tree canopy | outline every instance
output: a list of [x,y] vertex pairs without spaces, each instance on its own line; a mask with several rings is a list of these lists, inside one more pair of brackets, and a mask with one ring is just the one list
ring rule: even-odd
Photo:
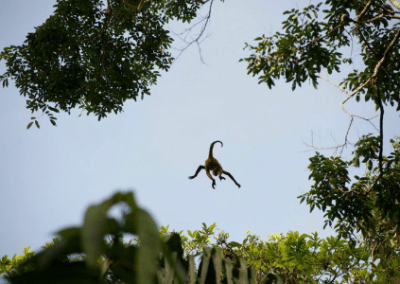
[[[351,118],[344,144],[336,146],[343,148],[349,144],[347,136],[355,116],[345,109],[346,102],[353,98],[358,102],[362,98],[367,102],[371,100],[379,114],[379,135],[366,134],[362,136],[354,146],[353,157],[347,161],[339,156],[326,157],[318,152],[310,160],[310,178],[314,182],[310,191],[300,196],[301,202],[308,202],[311,212],[316,207],[325,212],[325,224],[334,227],[340,236],[352,240],[357,232],[361,232],[370,247],[372,259],[388,260],[392,258],[397,259],[400,243],[399,235],[400,231],[400,142],[397,137],[383,138],[384,109],[391,106],[400,111],[399,83],[400,79],[400,4],[396,1],[390,1],[394,7],[386,1],[373,0],[351,1],[327,1],[323,4],[309,5],[302,10],[294,9],[284,12],[289,17],[283,23],[284,34],[279,32],[270,37],[263,35],[255,39],[257,45],[245,44],[252,51],[251,55],[243,59],[248,65],[248,73],[258,77],[260,83],[266,83],[270,89],[274,86],[274,81],[283,77],[292,84],[293,91],[308,79],[316,89],[324,70],[329,74],[340,71],[342,64],[350,64],[354,61],[351,56],[345,56],[346,48],[358,44],[361,49],[362,70],[352,70],[336,86],[348,96],[341,104],[343,111]],[[362,167],[366,170],[361,177],[349,174],[351,167],[356,168]],[[383,154],[385,141],[390,142],[393,150],[388,155]],[[392,269],[399,269],[397,260],[392,265]]]
[[174,0],[132,1],[108,0],[105,5],[103,0],[58,0],[53,14],[41,25],[35,28],[35,32],[29,33],[22,45],[6,47],[0,54],[0,60],[6,60],[7,70],[0,78],[4,87],[9,85],[9,79],[13,79],[22,96],[26,96],[27,108],[34,112],[40,110],[48,114],[52,123],[56,125],[54,113],[61,111],[69,112],[76,107],[84,109],[88,114],[93,113],[100,119],[112,112],[117,113],[123,111],[123,104],[127,100],[150,94],[150,86],[156,83],[160,70],[169,70],[173,59],[168,49],[173,41],[165,25],[170,21],[175,20],[189,22],[196,17],[198,9],[209,1],[190,0],[180,1]]

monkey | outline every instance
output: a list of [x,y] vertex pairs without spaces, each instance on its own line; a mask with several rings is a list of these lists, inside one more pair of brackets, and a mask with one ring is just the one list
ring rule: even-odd
[[221,143],[221,147],[223,147],[223,143],[221,141],[217,140],[217,141],[212,142],[211,146],[210,144],[209,156],[204,165],[200,165],[193,176],[189,176],[189,179],[192,179],[196,177],[202,169],[205,169],[207,175],[212,181],[212,186],[214,190],[215,188],[216,183],[210,172],[212,172],[214,176],[218,176],[221,181],[226,179],[221,175],[224,174],[230,177],[239,188],[242,186],[234,179],[234,178],[230,173],[224,170],[218,161],[218,160],[213,157],[213,150],[214,144],[219,143],[217,142]]

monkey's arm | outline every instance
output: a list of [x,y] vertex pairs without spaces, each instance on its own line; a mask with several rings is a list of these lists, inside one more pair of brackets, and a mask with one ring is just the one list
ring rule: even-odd
[[230,177],[239,188],[241,187],[239,183],[237,183],[237,182],[232,175],[228,172],[224,170],[223,169],[222,173],[225,174]]
[[206,168],[202,165],[200,165],[193,176],[189,176],[189,179],[192,179],[196,177],[202,169],[204,169]]
[[206,169],[206,173],[209,178],[213,181],[212,186],[214,190],[215,188],[216,182],[215,181],[210,173],[209,169],[208,172]]

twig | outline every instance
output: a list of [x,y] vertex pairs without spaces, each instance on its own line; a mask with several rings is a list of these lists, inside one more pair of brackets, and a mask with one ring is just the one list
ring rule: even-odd
[[[210,21],[212,9],[212,6],[215,0],[211,0],[210,3],[209,10],[206,16],[203,18],[198,22],[192,26],[188,28],[181,33],[179,34],[172,32],[173,33],[180,39],[186,43],[186,45],[183,49],[177,49],[180,50],[179,55],[175,57],[174,61],[175,61],[181,56],[183,52],[193,44],[196,43],[198,47],[200,55],[200,60],[204,63],[201,53],[200,43],[207,38],[209,37],[207,36],[202,39],[204,33]],[[187,41],[186,38],[192,30],[195,27],[203,22],[200,32],[195,39],[191,40],[192,41]],[[188,34],[183,38],[182,39],[181,35],[186,34],[184,33]]]

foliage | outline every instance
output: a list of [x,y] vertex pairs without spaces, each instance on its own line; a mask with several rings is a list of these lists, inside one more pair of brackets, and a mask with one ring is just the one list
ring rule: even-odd
[[[248,72],[259,77],[259,83],[267,83],[270,88],[274,85],[274,80],[284,75],[289,83],[293,81],[293,89],[309,78],[316,88],[318,82],[319,74],[324,67],[330,75],[334,70],[339,72],[339,66],[344,63],[352,63],[352,58],[342,58],[341,48],[349,46],[354,36],[361,45],[361,54],[365,69],[360,72],[354,70],[340,83],[344,88],[349,90],[348,97],[343,103],[355,96],[357,101],[363,93],[366,101],[372,99],[376,107],[381,112],[379,137],[365,136],[356,144],[354,161],[349,164],[337,157],[328,159],[318,153],[311,160],[311,178],[315,180],[315,188],[323,189],[332,196],[324,195],[310,204],[312,211],[316,204],[325,211],[326,206],[334,208],[337,215],[329,215],[330,219],[340,218],[343,210],[350,212],[355,204],[357,204],[352,218],[348,215],[350,226],[355,227],[359,215],[363,217],[367,227],[369,217],[364,208],[370,204],[361,205],[366,194],[361,194],[364,189],[379,197],[376,205],[382,210],[388,206],[392,219],[397,219],[394,206],[399,201],[394,189],[398,187],[398,176],[392,172],[397,172],[396,155],[386,158],[382,157],[383,147],[383,105],[388,102],[400,110],[399,89],[400,76],[399,69],[400,56],[399,51],[400,17],[386,1],[328,1],[324,2],[329,9],[323,10],[325,22],[318,21],[321,4],[308,6],[302,11],[293,9],[284,13],[289,15],[287,21],[282,22],[285,34],[278,33],[271,37],[259,36],[257,46],[246,45],[255,53],[243,60],[248,62]],[[350,181],[347,171],[347,165],[359,166],[359,157],[363,157],[369,174],[354,184],[350,194],[346,186]],[[379,163],[379,174],[373,168],[373,162]],[[386,187],[391,188],[392,194],[383,194]],[[381,166],[386,163],[386,173]],[[371,188],[365,188],[368,181]],[[382,217],[390,213],[386,210]],[[338,196],[345,197],[338,201]],[[378,175],[373,178],[372,173]],[[385,173],[389,178],[384,178]]]
[[[247,267],[244,259],[234,262],[222,259],[221,248],[205,246],[210,239],[206,236],[214,235],[215,224],[209,227],[203,224],[203,230],[191,233],[193,240],[188,242],[184,242],[185,246],[197,246],[202,254],[200,265],[196,267],[193,254],[184,256],[184,249],[179,234],[171,233],[165,227],[159,233],[154,221],[146,211],[138,207],[131,192],[125,193],[118,192],[103,202],[91,206],[87,209],[83,226],[66,228],[57,233],[62,239],[55,238],[52,243],[47,243],[43,251],[35,255],[26,248],[23,256],[14,255],[11,261],[6,254],[0,261],[0,274],[5,273],[7,278],[12,284],[19,283],[141,283],[145,284],[158,283],[230,283],[234,282],[243,284],[255,283],[255,270]],[[118,204],[125,204],[122,221],[107,215],[110,208]],[[278,280],[278,277],[271,274],[262,282],[268,284]],[[127,234],[134,237],[127,243],[123,242],[123,237]],[[112,238],[107,243],[106,238]]]
[[382,0],[370,1],[334,1],[328,0],[324,3],[327,7],[323,12],[325,21],[318,20],[321,4],[307,6],[301,11],[297,9],[284,12],[289,16],[283,23],[284,34],[278,32],[272,37],[262,36],[254,39],[259,43],[255,46],[246,44],[247,48],[254,52],[248,57],[241,60],[248,63],[248,73],[259,77],[259,83],[266,83],[270,88],[274,85],[274,81],[284,75],[287,82],[292,82],[292,90],[310,78],[315,88],[318,84],[319,73],[324,69],[330,74],[334,71],[339,72],[342,64],[352,63],[352,58],[343,57],[342,48],[352,45],[354,36],[361,45],[361,55],[366,68],[362,71],[355,70],[340,83],[352,92],[352,96],[359,98],[361,94],[365,94],[365,101],[372,99],[378,105],[389,102],[400,110],[400,98],[398,93],[400,78],[399,67],[400,58],[399,47],[400,25],[398,13]]
[[[7,272],[13,284],[36,279],[53,281],[76,281],[73,271],[81,273],[84,277],[81,283],[172,283],[177,280],[181,283],[230,283],[228,279],[235,279],[236,283],[379,283],[393,283],[400,276],[398,270],[389,271],[388,267],[398,267],[394,258],[389,266],[373,262],[369,246],[362,239],[357,239],[356,245],[338,237],[331,236],[324,239],[319,238],[317,233],[301,235],[297,232],[290,232],[285,235],[279,234],[270,234],[267,242],[247,230],[245,239],[241,243],[229,240],[229,234],[223,231],[217,232],[216,223],[208,226],[204,223],[202,229],[193,231],[187,230],[187,236],[181,231],[177,233],[169,231],[169,226],[161,227],[159,241],[161,245],[162,257],[158,262],[149,262],[145,265],[156,265],[158,282],[136,282],[137,272],[136,267],[142,267],[137,252],[143,239],[134,238],[127,243],[120,238],[115,238],[116,231],[113,232],[113,240],[103,243],[105,249],[93,266],[85,266],[90,262],[86,254],[75,256],[79,251],[78,246],[84,242],[74,243],[75,228],[62,230],[64,236],[61,241],[56,239],[45,247],[43,252],[32,257],[32,251],[27,258],[31,261],[9,264],[8,269],[0,272]],[[201,256],[200,266],[195,265],[196,256]],[[0,264],[4,267],[6,255]],[[45,265],[44,270],[39,270],[40,265]],[[122,231],[120,227],[117,235],[121,236]]]
[[[230,235],[222,230],[218,235],[213,231],[212,235],[204,233],[204,223],[202,230],[191,232],[192,237],[183,235],[183,230],[179,232],[186,245],[185,250],[190,251],[204,245],[204,240],[208,239],[206,246],[218,247],[222,249],[222,256],[225,260],[229,259],[234,261],[239,258],[246,260],[247,266],[255,269],[256,282],[260,283],[272,275],[281,279],[282,283],[392,283],[400,276],[398,272],[390,274],[388,268],[380,263],[376,265],[372,260],[370,248],[362,239],[357,239],[355,245],[339,237],[331,236],[321,240],[316,232],[310,235],[305,234],[301,235],[297,232],[290,232],[285,235],[279,234],[270,234],[267,242],[246,230],[246,237],[241,243],[234,241],[228,241]],[[398,267],[394,259],[391,268]],[[167,227],[163,227],[163,234],[166,234]],[[215,242],[210,242],[210,237],[214,237]],[[209,227],[215,227],[215,223]]]
[[[361,231],[371,250],[371,254],[382,261],[381,265],[392,261],[392,258],[398,258],[400,242],[398,235],[400,230],[399,224],[400,214],[399,202],[400,198],[400,138],[391,140],[393,151],[390,155],[382,158],[384,166],[380,172],[378,150],[379,145],[378,138],[367,134],[357,142],[353,159],[347,162],[338,157],[327,158],[318,153],[310,159],[309,168],[311,170],[310,179],[315,180],[310,191],[300,196],[301,202],[306,201],[310,206],[311,211],[316,207],[328,213],[324,214],[326,218],[325,225],[332,225],[336,219],[337,223],[334,226],[339,233],[339,236],[352,239],[356,231]],[[362,158],[361,163],[365,165],[366,171],[362,177],[355,175],[352,180],[349,175],[349,167],[360,167],[360,158]],[[391,262],[391,270],[399,270],[400,264]]]
[[23,251],[23,255],[20,255],[14,254],[13,258],[11,259],[6,255],[1,258],[0,261],[0,275],[4,273],[11,273],[11,270],[15,269],[17,273],[18,272],[23,272],[22,268],[22,264],[28,260],[33,256],[35,252],[34,251],[30,251],[30,247],[26,247]]
[[[73,227],[62,230],[57,233],[62,239],[57,241],[42,252],[32,257],[20,265],[24,270],[10,271],[9,266],[7,270],[11,283],[43,283],[47,281],[55,283],[71,282],[78,283],[105,283],[108,278],[108,271],[112,266],[114,277],[119,277],[131,284],[134,278],[139,283],[152,283],[156,276],[157,270],[156,266],[161,248],[158,230],[153,220],[147,212],[137,206],[132,193],[116,193],[110,198],[99,204],[90,206],[86,213],[84,223],[81,228]],[[107,215],[108,211],[112,206],[122,202],[128,207],[121,222]],[[126,245],[120,242],[121,233],[135,234],[140,240],[140,246]],[[68,256],[85,253],[85,258],[80,257],[69,263]],[[112,236],[113,240],[110,245],[105,244],[105,236]],[[141,267],[132,274],[132,268],[136,266]],[[100,256],[107,256],[107,260],[101,259]]]
[[[249,233],[242,242],[228,241],[229,234],[221,232],[216,236],[216,224],[204,225],[201,230],[171,233],[167,225],[158,232],[155,223],[148,213],[137,206],[131,193],[118,193],[102,203],[89,207],[82,228],[68,228],[58,232],[61,239],[36,255],[26,249],[23,256],[3,257],[0,263],[0,272],[7,273],[13,283],[35,282],[122,283],[194,282],[203,283],[272,283],[276,282],[293,283],[396,283],[400,278],[399,248],[400,244],[400,139],[391,139],[393,152],[383,156],[383,124],[384,108],[388,103],[400,111],[399,83],[400,79],[400,29],[399,14],[383,0],[364,0],[336,1],[326,0],[324,4],[311,5],[301,10],[295,9],[285,12],[288,18],[283,24],[284,33],[277,32],[273,37],[261,36],[255,39],[258,45],[245,45],[254,53],[242,60],[248,62],[248,73],[259,77],[259,83],[266,83],[270,89],[281,76],[291,83],[293,90],[309,79],[316,89],[323,69],[329,74],[340,71],[342,64],[352,63],[352,57],[343,57],[343,51],[355,41],[360,44],[364,70],[352,70],[339,85],[349,95],[342,104],[353,98],[372,102],[380,113],[380,136],[364,135],[354,146],[353,157],[347,161],[338,156],[329,158],[317,152],[310,160],[310,178],[314,182],[310,191],[298,197],[309,205],[312,212],[315,207],[325,212],[326,224],[335,228],[339,236],[319,239],[317,233],[308,235],[290,232],[285,236],[274,233],[267,242]],[[24,45],[7,47],[0,55],[7,63],[7,72],[0,77],[4,87],[8,85],[8,79],[14,79],[22,95],[28,96],[27,107],[33,111],[44,110],[55,125],[54,111],[68,111],[77,106],[102,118],[108,113],[121,111],[125,100],[149,93],[149,86],[157,81],[158,70],[169,70],[172,58],[167,51],[172,41],[164,27],[171,18],[189,22],[204,2],[196,0],[178,1],[169,0],[145,1],[109,1],[106,8],[97,0],[59,0],[54,15],[27,37]],[[111,206],[121,202],[129,206],[122,221],[109,217],[107,213]],[[351,170],[361,167],[366,170],[362,176],[350,175]],[[124,243],[122,238],[125,233],[135,236],[129,243]],[[194,258],[201,253],[200,267],[196,268]],[[40,126],[35,117],[28,127],[34,124]],[[361,231],[362,239],[355,237]],[[112,237],[107,243],[104,237]]]
[[[399,235],[400,231],[400,147],[398,138],[390,140],[394,151],[386,157],[383,153],[384,146],[383,127],[384,109],[389,104],[398,111],[400,110],[399,84],[400,80],[400,12],[395,10],[385,0],[337,1],[326,0],[324,4],[310,5],[302,10],[294,9],[284,12],[289,17],[283,23],[283,33],[278,32],[270,37],[263,35],[255,39],[256,45],[245,44],[252,54],[241,60],[247,62],[248,73],[258,77],[260,83],[266,83],[270,89],[276,80],[283,76],[287,82],[292,82],[292,90],[309,79],[316,89],[323,69],[328,73],[339,72],[342,65],[354,62],[351,57],[344,57],[344,52],[355,43],[360,44],[363,69],[351,71],[337,86],[348,95],[341,105],[343,109],[351,118],[349,130],[354,117],[342,106],[353,97],[358,102],[363,95],[365,102],[370,101],[380,113],[379,136],[363,135],[354,146],[353,158],[347,161],[338,156],[329,158],[317,152],[310,160],[310,179],[314,182],[310,191],[300,196],[301,202],[306,201],[312,212],[315,207],[325,212],[325,224],[334,227],[338,233],[338,237],[348,239],[351,247],[356,247],[355,233],[360,231],[371,254],[371,265],[378,263],[376,274],[383,284],[397,276],[400,269],[398,258],[400,243]],[[360,177],[356,175],[350,177],[351,168],[365,167],[365,173]],[[344,147],[347,142],[347,133],[344,145],[337,147]]]
[[[76,106],[96,115],[99,120],[111,112],[121,112],[124,102],[129,99],[136,99],[138,95],[150,94],[150,86],[156,83],[160,70],[168,70],[173,59],[168,51],[173,40],[165,26],[171,19],[189,23],[196,15],[197,10],[208,1],[190,0],[181,1],[169,0],[140,1],[136,0],[108,0],[106,8],[102,0],[57,0],[55,12],[40,26],[35,28],[35,32],[29,33],[23,45],[5,47],[0,54],[0,60],[6,60],[7,71],[0,78],[4,87],[9,85],[9,79],[15,80],[15,86],[20,89],[20,94],[27,97],[27,108],[34,112],[41,110],[48,115],[52,124],[56,125],[54,113],[65,111],[69,113]],[[39,127],[37,120],[33,117],[37,126]],[[33,120],[28,126],[32,126]]]

